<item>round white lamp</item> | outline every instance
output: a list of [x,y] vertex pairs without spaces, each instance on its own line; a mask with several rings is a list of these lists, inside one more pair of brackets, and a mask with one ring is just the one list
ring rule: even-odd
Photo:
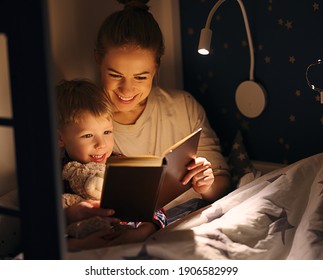
[[264,111],[266,104],[266,94],[264,88],[259,84],[253,81],[245,81],[240,84],[236,90],[235,100],[238,108],[241,113],[246,117],[251,118],[255,118],[259,116]]

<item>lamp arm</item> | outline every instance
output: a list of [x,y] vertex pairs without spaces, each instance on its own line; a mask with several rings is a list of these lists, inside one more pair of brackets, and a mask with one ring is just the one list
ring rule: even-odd
[[245,25],[248,42],[250,54],[250,67],[249,76],[249,80],[253,81],[254,79],[254,52],[252,39],[250,29],[246,12],[242,1],[241,0],[237,0],[241,9]]
[[[253,81],[254,79],[254,52],[252,39],[249,25],[247,15],[246,13],[245,8],[241,0],[236,0],[238,3],[240,7],[243,17],[245,25],[248,42],[250,54],[250,63],[249,80]],[[216,11],[226,0],[218,0],[209,13],[205,26],[204,30],[209,30],[209,32],[211,32],[210,27],[213,16]]]
[[210,29],[211,22],[214,14],[216,11],[221,5],[221,4],[225,2],[227,0],[218,0],[217,2],[210,11],[208,16],[207,19],[205,26],[205,28]]

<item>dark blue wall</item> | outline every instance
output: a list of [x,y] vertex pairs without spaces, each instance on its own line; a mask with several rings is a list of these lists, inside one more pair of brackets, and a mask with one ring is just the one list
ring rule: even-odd
[[184,89],[192,93],[204,106],[212,126],[216,131],[221,141],[225,156],[229,153],[233,139],[238,129],[241,130],[247,150],[251,159],[287,163],[291,163],[303,158],[323,151],[323,107],[320,103],[317,92],[313,91],[308,87],[305,76],[307,66],[318,59],[323,57],[323,1],[293,0],[243,0],[249,20],[255,52],[255,81],[260,82],[267,91],[268,105],[260,117],[249,119],[240,114],[235,104],[235,90],[240,83],[249,79],[249,52],[246,33],[242,15],[238,2],[234,0],[228,0],[220,6],[213,18],[211,26],[213,33],[211,54],[207,56],[198,55],[197,51],[200,29],[204,27],[208,13],[216,1],[206,0],[180,0],[183,60]]

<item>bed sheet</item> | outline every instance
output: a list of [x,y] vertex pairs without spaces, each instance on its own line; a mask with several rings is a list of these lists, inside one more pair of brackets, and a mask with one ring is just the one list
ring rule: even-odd
[[66,259],[203,259],[323,259],[323,152],[264,175],[234,191],[221,199],[173,223],[153,235],[144,242],[78,252],[68,253]]

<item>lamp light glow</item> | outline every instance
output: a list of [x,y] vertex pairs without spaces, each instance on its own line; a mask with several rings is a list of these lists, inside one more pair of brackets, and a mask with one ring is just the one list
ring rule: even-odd
[[201,31],[199,44],[198,51],[200,54],[204,55],[208,55],[209,53],[211,42],[212,34],[212,30],[207,28],[203,28]]
[[205,55],[209,54],[211,42],[212,34],[212,30],[210,29],[210,25],[214,14],[215,12],[223,2],[227,1],[225,0],[218,0],[209,13],[205,26],[205,28],[201,29],[199,44],[198,48],[198,52],[203,55]]

